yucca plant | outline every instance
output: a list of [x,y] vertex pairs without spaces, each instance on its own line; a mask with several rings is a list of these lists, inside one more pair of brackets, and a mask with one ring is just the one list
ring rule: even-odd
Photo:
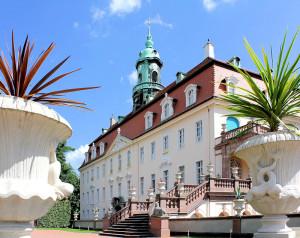
[[70,56],[65,59],[52,69],[35,84],[31,86],[31,84],[37,72],[47,57],[54,48],[55,44],[51,43],[47,50],[43,51],[31,66],[29,62],[30,56],[34,47],[34,41],[31,45],[27,35],[27,37],[23,46],[18,48],[17,54],[16,56],[14,41],[14,35],[12,31],[12,48],[10,53],[11,63],[11,67],[9,64],[2,50],[2,58],[0,55],[0,69],[6,82],[0,81],[0,89],[3,94],[14,96],[42,103],[42,104],[64,106],[74,108],[81,110],[91,110],[85,106],[85,103],[63,98],[65,93],[73,92],[98,88],[100,87],[91,87],[67,89],[49,92],[44,92],[42,91],[62,78],[70,74],[81,69],[79,69],[57,76],[50,80],[50,77],[67,61]]
[[265,91],[261,90],[252,78],[247,72],[232,65],[239,73],[243,75],[251,90],[232,85],[229,85],[242,91],[245,94],[242,94],[227,92],[223,95],[219,97],[230,104],[223,107],[236,113],[230,115],[230,116],[254,118],[258,122],[262,122],[268,126],[271,131],[278,131],[281,122],[286,127],[293,130],[294,125],[287,123],[285,123],[281,120],[286,117],[293,117],[299,119],[300,105],[300,92],[299,88],[300,84],[300,77],[297,73],[300,56],[299,53],[294,62],[290,63],[289,58],[291,51],[300,27],[299,27],[294,36],[293,39],[286,52],[284,53],[286,42],[287,31],[285,34],[283,42],[280,48],[279,55],[276,64],[274,64],[273,55],[271,46],[271,63],[263,47],[262,46],[263,58],[263,63],[255,53],[246,39],[244,43],[253,61],[257,68],[264,83]]

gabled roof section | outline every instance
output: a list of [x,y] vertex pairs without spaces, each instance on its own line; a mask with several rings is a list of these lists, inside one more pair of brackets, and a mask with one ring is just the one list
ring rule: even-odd
[[123,149],[124,148],[129,146],[132,142],[133,141],[123,136],[118,135],[105,154],[110,155]]

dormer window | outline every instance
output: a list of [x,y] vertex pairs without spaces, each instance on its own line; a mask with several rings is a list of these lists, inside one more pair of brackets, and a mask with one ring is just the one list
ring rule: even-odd
[[100,156],[103,155],[105,148],[105,143],[101,142],[100,145]]
[[196,104],[196,99],[197,85],[193,84],[189,84],[191,85],[188,85],[184,91],[186,96],[186,107],[188,107],[194,104],[195,102]]
[[92,160],[96,158],[97,154],[96,151],[96,147],[94,143],[93,144],[91,150],[92,155],[91,158]]
[[153,112],[149,111],[145,114],[144,118],[145,116],[145,130],[146,130],[152,127],[153,123]]
[[227,86],[226,84],[226,91],[230,93],[236,93],[236,90],[235,85],[236,87],[239,81],[238,79],[232,76],[225,78]]
[[89,152],[85,152],[85,163],[87,163],[89,158]]
[[162,101],[160,105],[162,106],[162,110],[161,119],[162,121],[172,116],[174,112],[173,105],[173,98],[169,97],[168,98],[168,94],[166,92],[165,97]]

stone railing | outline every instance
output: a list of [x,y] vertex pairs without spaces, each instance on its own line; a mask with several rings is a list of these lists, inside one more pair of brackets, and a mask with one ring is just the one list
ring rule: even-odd
[[188,195],[186,196],[185,201],[185,211],[187,211],[191,209],[193,207],[198,203],[203,200],[206,194],[206,193],[209,189],[209,182],[207,181],[200,185],[195,189]]
[[176,186],[172,187],[167,193],[166,191],[166,196],[169,197],[175,197],[177,193],[177,187]]
[[148,212],[149,207],[151,203],[152,202],[146,201],[131,201],[130,204],[131,215],[138,214],[143,214]]
[[129,205],[125,207],[113,215],[111,217],[109,220],[109,224],[112,225],[116,224],[121,221],[125,220],[127,218],[131,215],[130,206],[131,205]]
[[[238,138],[239,136],[243,136],[249,134],[263,134],[269,132],[269,128],[268,128],[256,123],[250,123],[245,125],[229,131],[221,133],[221,141],[222,143],[229,140]],[[246,133],[241,133],[244,132]],[[239,135],[240,134],[242,135]]]

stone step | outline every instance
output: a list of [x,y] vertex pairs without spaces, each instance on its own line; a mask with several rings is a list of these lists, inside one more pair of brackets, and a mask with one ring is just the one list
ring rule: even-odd
[[146,231],[146,232],[130,231],[123,231],[125,230],[121,231],[112,229],[107,229],[109,230],[104,231],[108,233],[120,234],[124,234],[129,235],[127,234],[138,235],[142,235],[150,233]]
[[108,230],[112,230],[125,231],[129,231],[144,232],[148,232],[149,230],[148,226],[147,228],[141,227],[117,227],[117,225],[112,227],[111,228],[110,226]]
[[123,224],[119,223],[114,225],[111,227],[124,228],[128,227],[131,228],[135,228],[139,229],[144,228],[149,228],[149,227],[148,223],[147,225],[141,224],[142,225],[132,224],[127,225],[129,224]]
[[150,233],[142,235],[135,235],[129,234],[131,235],[124,234],[120,234],[116,235],[115,233],[100,233],[100,236],[105,236],[120,237],[153,237]]

